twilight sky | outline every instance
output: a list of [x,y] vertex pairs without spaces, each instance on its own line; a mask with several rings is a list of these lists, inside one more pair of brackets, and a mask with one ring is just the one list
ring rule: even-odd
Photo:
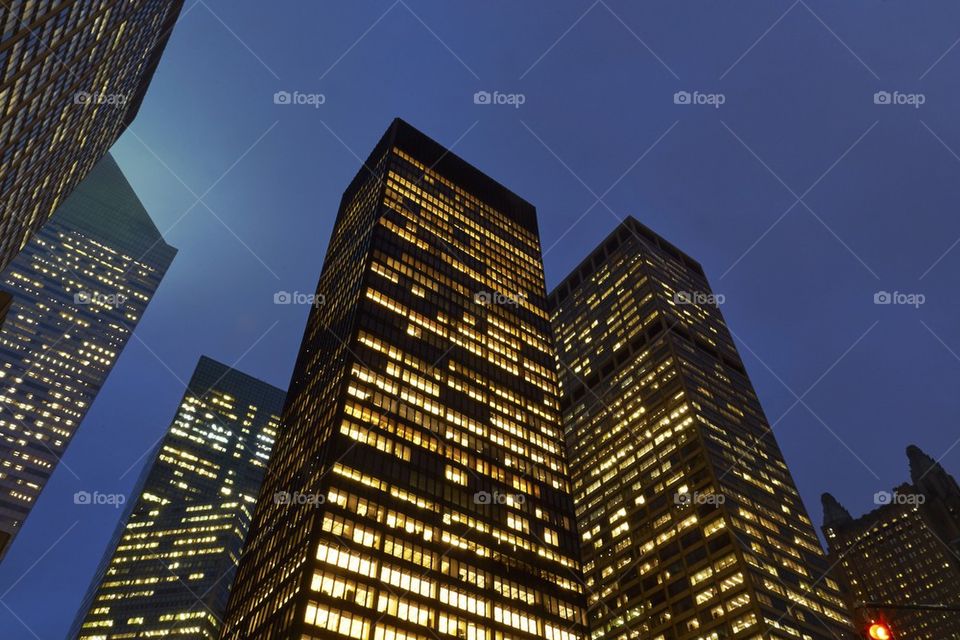
[[[313,292],[342,191],[393,117],[401,116],[537,206],[550,288],[629,213],[702,262],[715,291],[725,297],[723,311],[806,504],[819,527],[819,493],[830,490],[857,515],[873,508],[873,494],[908,479],[904,447],[912,441],[960,474],[960,277],[960,86],[960,5],[950,0],[795,0],[743,0],[723,3],[542,0],[451,3],[445,0],[305,1],[189,0],[138,119],[113,152],[168,241],[181,252],[0,570],[0,628],[4,639],[64,637],[120,514],[110,506],[74,505],[75,491],[127,492],[140,472],[147,450],[163,435],[199,356],[204,353],[283,388],[289,379],[309,307],[273,304],[275,291]],[[923,295],[923,305],[873,303],[879,291]],[[275,92],[299,92],[301,104],[274,104]],[[498,92],[493,104],[474,104],[479,91]]]

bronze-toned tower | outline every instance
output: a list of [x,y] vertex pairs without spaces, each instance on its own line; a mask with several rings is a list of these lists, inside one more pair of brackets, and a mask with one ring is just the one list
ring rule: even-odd
[[277,444],[232,595],[225,639],[352,638],[357,640],[514,639],[578,640],[583,634],[578,554],[559,420],[557,387],[535,210],[529,204],[401,120],[395,120],[343,196],[284,411],[284,430]]

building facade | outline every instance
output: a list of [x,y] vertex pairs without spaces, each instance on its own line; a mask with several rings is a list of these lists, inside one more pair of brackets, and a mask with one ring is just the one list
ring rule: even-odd
[[285,392],[207,357],[201,357],[170,428],[139,487],[139,493],[93,591],[84,605],[85,614],[74,636],[86,640],[106,640],[171,636],[188,640],[217,640],[236,568],[266,467],[278,432]]
[[149,304],[177,251],[164,240],[112,157],[107,155],[0,276],[0,287],[14,298],[0,333],[0,557],[5,553],[49,478]]
[[[396,119],[344,194],[296,365],[279,438],[231,599],[223,638],[399,640],[467,639],[472,640],[575,640],[584,636],[577,546],[563,455],[556,382],[535,208],[402,121]],[[277,494],[299,496],[291,505],[277,502]]]
[[828,576],[826,559],[717,304],[700,264],[633,219],[628,217],[549,296],[558,359],[563,421],[578,524],[592,640],[849,639],[853,633],[837,581]]
[[947,605],[960,608],[960,488],[955,480],[939,463],[915,446],[907,448],[911,480],[890,492],[878,492],[874,497],[878,508],[856,519],[830,494],[823,495],[824,517],[823,529],[832,557],[849,589],[857,619],[861,627],[880,619],[890,624],[896,640],[941,640],[960,637],[960,613],[924,610],[914,611],[865,606],[871,604]]
[[134,118],[183,4],[182,0],[10,0],[0,3],[0,271],[5,267],[102,157]]

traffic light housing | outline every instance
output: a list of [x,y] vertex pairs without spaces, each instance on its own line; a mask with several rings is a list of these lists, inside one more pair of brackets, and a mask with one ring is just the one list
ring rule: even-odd
[[886,623],[880,622],[874,622],[869,625],[866,630],[866,638],[869,640],[895,640],[891,629]]

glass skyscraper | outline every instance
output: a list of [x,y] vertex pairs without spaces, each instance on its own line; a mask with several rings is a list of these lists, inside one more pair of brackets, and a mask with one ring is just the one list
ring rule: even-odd
[[6,266],[109,149],[135,117],[184,2],[180,0],[6,0],[0,4],[0,271]]
[[401,120],[395,120],[344,193],[293,376],[283,423],[231,598],[223,637],[240,640],[353,638],[357,640],[464,640],[580,639],[584,632],[577,545],[559,418],[558,394],[535,208]]
[[5,553],[63,454],[83,418],[141,318],[177,251],[164,240],[111,155],[105,157],[1,275],[0,286],[14,298],[0,333],[0,557]]
[[207,357],[201,357],[170,428],[160,446],[154,462],[139,483],[139,493],[101,572],[71,636],[87,640],[109,640],[125,638],[174,637],[185,640],[214,640],[218,638],[230,588],[268,460],[278,432],[285,392]]
[[718,306],[723,298],[712,293],[700,264],[630,217],[603,241],[550,295],[562,393],[562,410],[580,538],[591,640],[774,640],[847,640],[852,632],[838,583],[828,575],[826,559]]

